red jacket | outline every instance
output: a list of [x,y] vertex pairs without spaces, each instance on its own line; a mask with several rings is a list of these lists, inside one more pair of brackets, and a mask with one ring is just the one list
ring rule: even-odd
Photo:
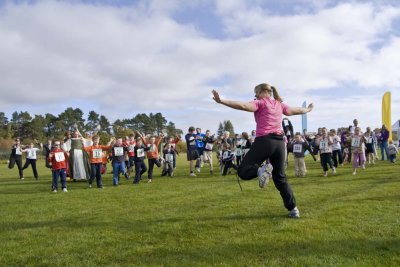
[[55,170],[66,169],[67,165],[66,158],[66,153],[61,149],[57,148],[52,150],[51,151],[48,159],[52,164],[52,170]]

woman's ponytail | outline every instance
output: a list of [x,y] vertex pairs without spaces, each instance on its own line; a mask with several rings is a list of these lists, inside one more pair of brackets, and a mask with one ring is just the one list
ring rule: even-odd
[[281,102],[282,102],[282,100],[278,93],[276,88],[273,86],[271,86],[272,92],[275,100]]

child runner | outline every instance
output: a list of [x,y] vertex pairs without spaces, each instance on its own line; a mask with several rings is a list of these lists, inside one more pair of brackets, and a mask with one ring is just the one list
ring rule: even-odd
[[10,169],[14,168],[14,167],[16,163],[18,168],[20,180],[24,180],[23,174],[22,163],[22,150],[23,148],[20,143],[20,139],[16,137],[15,142],[12,147],[8,168]]
[[396,146],[394,144],[392,140],[389,141],[388,150],[389,160],[393,163],[397,162],[396,161],[396,156],[398,152],[398,150]]
[[112,149],[112,156],[113,176],[113,185],[116,186],[119,184],[119,176],[120,172],[126,175],[125,158],[125,154],[128,150],[126,146],[123,146],[122,138],[118,138]]
[[351,151],[353,159],[352,163],[353,165],[353,175],[356,175],[356,172],[357,168],[361,167],[365,170],[365,146],[366,140],[365,136],[361,133],[360,127],[355,127],[354,132],[354,133],[350,139],[351,147]]
[[160,168],[161,164],[159,160],[159,155],[158,148],[160,143],[164,136],[161,134],[156,138],[157,137],[152,137],[148,140],[146,140],[144,136],[138,132],[138,134],[141,138],[143,142],[144,145],[148,148],[146,156],[147,156],[148,162],[148,183],[151,183],[153,178],[153,173],[154,165],[155,165]]
[[190,176],[194,177],[195,176],[196,176],[193,170],[193,164],[199,157],[198,150],[197,152],[196,139],[195,129],[192,125],[190,128],[189,126],[188,132],[185,136],[185,138],[187,146],[187,159],[189,162]]
[[294,137],[294,142],[292,143],[292,147],[294,158],[295,176],[298,177],[305,177],[305,176],[307,172],[305,161],[305,151],[308,150],[313,157],[315,162],[316,160],[315,156],[312,153],[312,149],[307,141],[303,139],[300,133],[296,133]]
[[332,158],[332,146],[333,142],[332,137],[328,135],[327,129],[328,128],[325,127],[321,128],[321,135],[317,141],[316,139],[316,142],[319,147],[320,153],[321,165],[323,169],[325,178],[328,174],[328,164],[334,174],[336,173],[336,169],[333,165]]
[[178,155],[178,153],[176,149],[176,146],[180,140],[180,136],[176,135],[175,138],[171,137],[169,139],[169,145],[175,150],[173,162],[173,167],[175,170],[176,166],[176,155]]
[[24,170],[29,167],[30,164],[32,167],[33,173],[36,180],[39,178],[36,166],[37,155],[36,152],[42,150],[43,148],[43,146],[40,142],[40,148],[34,147],[34,143],[30,143],[30,144],[29,148],[23,149],[22,152],[27,152],[26,161],[22,169],[23,170]]
[[335,129],[331,129],[329,134],[332,138],[333,142],[332,147],[332,156],[335,169],[336,168],[337,168],[339,164],[342,166],[343,166],[343,157],[341,147],[341,139],[337,134]]
[[[104,153],[103,152],[111,149],[113,144],[115,140],[115,138],[111,138],[107,146],[101,145],[100,144],[99,145],[100,137],[96,135],[92,137],[92,145],[90,146],[83,146],[85,151],[89,153],[89,158],[91,166],[91,168],[90,177],[88,181],[89,185],[89,188],[92,188],[92,183],[95,177],[96,177],[96,183],[98,188],[103,188],[102,181],[102,171],[101,171],[103,164],[103,157]],[[85,144],[84,140],[82,138],[83,145],[86,145]]]
[[66,182],[66,170],[67,166],[66,157],[66,152],[60,148],[60,143],[61,142],[58,141],[54,142],[54,146],[49,155],[48,161],[51,163],[52,169],[52,192],[56,193],[58,190],[58,181],[59,177],[61,179],[61,183],[62,191],[64,192],[68,192]]
[[164,164],[161,176],[165,176],[167,175],[171,177],[173,176],[173,161],[175,153],[175,149],[168,143],[166,144],[165,144],[163,148]]
[[133,169],[134,164],[135,148],[136,143],[134,134],[130,134],[128,138],[126,143],[128,150],[128,166],[127,164],[128,171],[128,175],[127,175],[129,178]]
[[211,135],[210,130],[207,130],[204,138],[203,141],[205,145],[203,155],[204,161],[205,163],[209,163],[210,167],[210,173],[212,176],[213,172],[213,159],[212,161],[213,156],[212,155],[213,151],[213,147],[215,140],[214,135]]
[[224,143],[223,146],[224,151],[222,155],[222,162],[224,165],[222,176],[226,176],[230,168],[237,170],[237,167],[234,162],[235,158],[235,154],[230,150],[230,145],[226,143]]
[[204,145],[205,145],[203,141],[205,135],[202,133],[201,132],[201,128],[196,128],[196,146],[199,156],[196,163],[196,168],[197,172],[200,172],[200,169],[203,165],[203,159]]
[[147,171],[147,167],[144,161],[145,157],[145,153],[148,149],[149,148],[145,147],[140,137],[139,137],[137,138],[136,139],[136,144],[134,148],[134,152],[135,156],[134,155],[135,173],[135,178],[133,182],[133,184],[138,184],[140,181],[143,174]]
[[367,161],[368,159],[368,164],[375,164],[375,155],[376,139],[375,134],[372,132],[370,127],[368,127],[366,128],[366,132],[364,135],[366,139],[366,149],[365,151]]

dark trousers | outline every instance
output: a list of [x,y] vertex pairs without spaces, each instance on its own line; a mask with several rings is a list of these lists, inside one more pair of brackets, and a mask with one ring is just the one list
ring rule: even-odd
[[134,161],[135,167],[135,178],[133,183],[139,183],[139,182],[141,179],[142,174],[146,172],[147,170],[147,168],[144,162],[144,160],[136,160]]
[[96,183],[98,188],[102,188],[102,178],[101,171],[102,163],[91,163],[91,175],[89,181],[90,186],[96,176]]
[[61,184],[63,189],[66,188],[66,170],[64,169],[61,169],[57,170],[53,170],[52,173],[52,187],[53,191],[55,188],[57,191],[58,187],[58,178],[62,179],[61,180]]
[[340,150],[333,150],[332,157],[334,166],[337,168],[338,166],[338,164],[342,164],[343,162],[343,158],[342,151]]
[[233,163],[233,160],[231,160],[226,162],[225,161],[222,175],[225,176],[230,168],[232,168],[236,170],[239,168]]
[[320,155],[321,161],[321,165],[322,167],[324,172],[328,171],[328,164],[330,168],[333,168],[332,153],[321,153]]
[[22,160],[22,156],[20,155],[14,155],[10,157],[10,159],[8,167],[10,169],[12,169],[15,165],[16,164],[18,168],[19,172],[19,177],[22,178],[23,178]]
[[23,170],[29,167],[30,164],[32,167],[33,173],[35,178],[38,179],[38,175],[36,165],[36,159],[26,159],[26,161],[22,169]]
[[273,167],[272,177],[276,188],[278,189],[283,200],[284,205],[289,211],[296,207],[296,202],[294,194],[286,178],[284,164],[285,166],[285,144],[283,140],[283,136],[273,135],[265,135],[267,136],[256,137],[254,142],[249,151],[242,160],[241,164],[238,168],[238,176],[242,179],[249,180],[257,177],[257,172],[259,167],[265,160],[269,159]]
[[154,165],[157,165],[155,166],[160,167],[161,165],[158,159],[154,158],[155,159],[148,159],[148,163],[149,167],[148,172],[148,179],[152,179],[153,177],[153,173]]
[[165,175],[172,176],[173,170],[173,162],[171,162],[165,161],[161,176],[167,176]]

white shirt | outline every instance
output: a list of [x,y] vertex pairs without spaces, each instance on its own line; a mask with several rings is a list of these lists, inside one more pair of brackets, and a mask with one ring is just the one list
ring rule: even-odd
[[41,149],[37,148],[29,148],[24,150],[27,154],[27,159],[37,159],[37,157],[36,152]]

